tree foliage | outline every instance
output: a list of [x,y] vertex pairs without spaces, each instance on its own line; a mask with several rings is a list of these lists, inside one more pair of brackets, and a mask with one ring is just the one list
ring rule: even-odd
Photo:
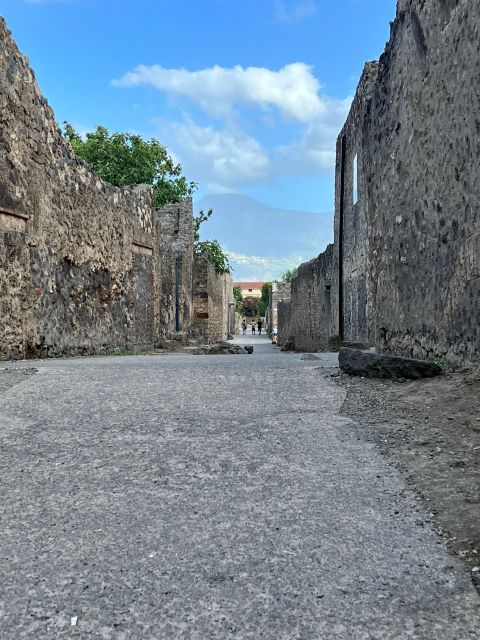
[[83,138],[70,123],[64,122],[64,132],[76,155],[84,159],[99,176],[108,182],[118,187],[140,184],[152,184],[154,189],[155,205],[158,209],[168,203],[177,202],[183,198],[192,195],[197,185],[193,182],[189,182],[182,174],[182,167],[172,159],[163,145],[155,139],[144,140],[140,135],[120,132],[110,133],[106,127],[98,126],[95,131],[89,132]]
[[264,317],[269,304],[270,295],[271,287],[271,282],[267,282],[262,285],[260,304],[259,303],[258,314],[259,316]]
[[228,256],[223,250],[220,244],[217,240],[200,240],[200,226],[210,218],[213,213],[211,208],[206,214],[202,209],[197,216],[194,216],[193,222],[194,244],[195,253],[199,254],[203,253],[207,255],[214,267],[216,272],[220,274],[230,273],[232,269],[229,263]]
[[233,287],[233,293],[236,305],[236,311],[241,314],[243,313],[243,299],[241,287],[237,285],[237,286]]
[[243,299],[243,315],[247,317],[254,317],[258,315],[258,311],[260,302],[260,298],[252,297],[248,296]]
[[298,272],[298,267],[294,267],[296,268],[288,269],[282,276],[282,282],[291,282]]

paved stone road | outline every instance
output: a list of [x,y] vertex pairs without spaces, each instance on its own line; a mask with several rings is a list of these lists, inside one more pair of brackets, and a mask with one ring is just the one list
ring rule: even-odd
[[278,352],[257,336],[245,340],[258,346],[253,356],[158,356],[73,359],[38,362],[39,372],[0,394],[1,545],[0,550],[0,638],[92,638],[135,639],[192,638],[291,639],[466,640],[480,637],[479,599],[460,560],[447,555],[443,542],[429,527],[428,518],[401,478],[338,412],[344,393],[317,369],[333,363],[331,355],[316,361]]

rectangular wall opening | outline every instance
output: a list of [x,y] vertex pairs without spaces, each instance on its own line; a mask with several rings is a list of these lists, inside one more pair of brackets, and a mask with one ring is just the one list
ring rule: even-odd
[[353,160],[353,204],[355,205],[358,201],[358,155],[356,154]]

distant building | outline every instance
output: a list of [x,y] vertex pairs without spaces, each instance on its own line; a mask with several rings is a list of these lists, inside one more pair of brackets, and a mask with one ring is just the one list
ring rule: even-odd
[[233,287],[240,286],[241,290],[242,297],[249,297],[260,298],[262,294],[262,287],[266,282],[233,282]]

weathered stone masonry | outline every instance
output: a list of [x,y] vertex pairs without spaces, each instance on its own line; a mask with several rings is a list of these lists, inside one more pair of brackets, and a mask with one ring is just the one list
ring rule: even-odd
[[180,261],[180,323],[182,331],[189,328],[191,312],[193,254],[192,207],[191,200],[154,212],[152,187],[116,188],[100,180],[81,159],[76,158],[56,125],[54,114],[41,94],[27,60],[18,50],[4,21],[0,18],[0,355],[4,357],[94,353],[126,347],[143,348],[152,346],[175,330],[175,273],[171,273],[177,255]]
[[[161,210],[156,212],[157,230],[158,278],[159,283],[158,294],[159,298],[158,311],[159,315],[158,326],[158,331],[160,338],[167,338],[175,332],[178,324],[178,330],[182,332],[188,331],[192,321],[193,269],[194,250],[193,243],[193,209],[192,200],[188,198],[181,202],[165,206]],[[177,288],[179,296],[178,305],[176,300]]]
[[206,256],[202,254],[195,255],[194,262],[193,291],[193,301],[194,315],[192,325],[192,333],[206,342],[224,341],[231,337],[235,324],[235,304],[231,274],[218,274]]
[[[422,357],[445,357],[456,360],[478,361],[480,349],[480,175],[479,168],[480,146],[480,3],[466,0],[400,0],[389,43],[379,62],[367,64],[347,121],[339,137],[337,149],[335,233],[333,263],[338,284],[332,288],[330,328],[347,341],[374,342],[379,350],[395,354]],[[296,335],[305,327],[300,320],[289,330]],[[321,349],[322,337],[318,331],[318,344]],[[296,303],[292,293],[292,315]]]
[[[309,262],[300,265],[297,276],[293,280],[291,284],[291,297],[288,322],[291,331],[294,327],[295,349],[302,351],[313,351],[327,348],[331,337],[336,332],[336,328],[332,325],[332,289],[335,285],[335,272],[333,266],[333,246],[329,245],[325,252]],[[280,342],[282,345],[283,339],[282,335]]]

